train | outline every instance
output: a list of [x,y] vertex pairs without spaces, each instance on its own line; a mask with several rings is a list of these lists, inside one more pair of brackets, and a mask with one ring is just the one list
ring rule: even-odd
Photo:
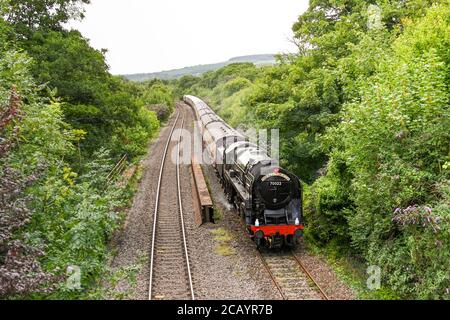
[[277,248],[296,245],[303,235],[302,185],[300,179],[291,172],[280,167],[276,161],[269,156],[266,150],[251,142],[247,137],[230,126],[209,107],[207,103],[195,96],[185,95],[183,99],[193,110],[197,119],[203,146],[209,158],[209,163],[214,167],[227,199],[235,208],[245,222],[247,232],[258,247]]

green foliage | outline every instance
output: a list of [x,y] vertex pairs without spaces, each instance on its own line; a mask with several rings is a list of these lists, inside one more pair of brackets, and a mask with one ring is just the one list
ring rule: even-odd
[[246,78],[236,75],[236,77],[231,79],[227,81],[226,80],[219,85],[214,88],[213,92],[214,100],[220,101],[234,94],[241,90],[250,86],[251,85],[251,81]]
[[34,204],[36,211],[34,218],[29,228],[33,231],[31,241],[43,241],[46,245],[46,254],[43,261],[47,270],[58,273],[65,278],[67,266],[78,266],[81,270],[81,286],[86,291],[76,292],[68,288],[63,281],[56,292],[56,297],[65,298],[86,293],[98,279],[106,269],[106,262],[109,255],[107,241],[116,227],[119,217],[114,210],[122,203],[120,190],[113,188],[106,189],[106,176],[113,166],[106,152],[102,150],[95,154],[96,157],[85,170],[87,174],[79,176],[68,167],[60,168],[53,176],[41,181],[31,190],[37,200]]
[[[335,114],[341,100],[337,79],[331,72],[324,69],[316,70],[309,73],[301,69],[301,64],[285,65],[268,70],[265,76],[256,82],[255,88],[248,99],[247,110],[254,124],[263,128],[279,128],[281,147],[280,153],[283,163],[306,181],[312,181],[318,169],[323,166],[326,159],[321,151],[317,142],[317,136],[328,126],[334,123],[336,119]],[[304,68],[310,68],[308,57],[304,58],[307,64]]]
[[[94,50],[78,31],[64,31],[61,26],[70,17],[81,14],[80,4],[88,1],[2,1],[0,9],[0,110],[3,118],[3,107],[8,106],[12,86],[16,87],[20,97],[20,121],[16,121],[1,132],[1,146],[7,141],[8,153],[0,158],[0,176],[12,172],[23,180],[26,187],[6,192],[13,192],[9,198],[19,198],[29,218],[15,230],[14,238],[21,239],[26,247],[43,249],[38,261],[22,259],[28,263],[32,262],[46,273],[28,274],[32,282],[21,289],[18,281],[15,288],[8,288],[6,292],[32,298],[78,298],[89,297],[101,283],[111,253],[107,245],[113,231],[119,226],[122,208],[128,204],[133,191],[126,185],[117,186],[106,178],[120,156],[126,153],[132,162],[146,153],[148,140],[158,131],[160,123],[155,112],[149,109],[147,102],[167,104],[167,117],[173,109],[172,91],[164,83],[135,84],[110,74],[102,51]],[[66,286],[67,270],[71,265],[81,269],[81,291]],[[35,287],[44,281],[45,290]],[[0,254],[0,265],[4,255],[3,250]],[[42,275],[41,279],[32,280]]]
[[254,80],[258,73],[258,69],[251,63],[234,63],[229,65],[214,72],[209,72],[203,75],[201,83],[203,86],[209,89],[213,89],[220,84],[228,81],[238,76],[246,78],[250,80]]
[[62,31],[62,24],[67,22],[72,19],[82,19],[84,15],[83,4],[88,4],[91,0],[6,0],[6,11],[4,16],[6,21],[14,27],[16,34],[20,37],[30,38],[36,30],[47,31]]
[[[227,120],[228,123],[234,127],[239,127],[244,128],[249,121],[247,119],[247,115],[244,105],[245,107],[246,99],[251,92],[252,88],[251,86],[247,88],[243,88],[229,96],[223,98],[220,103],[215,106],[220,105],[218,111],[223,118]],[[246,85],[250,84],[247,82],[242,82]],[[217,97],[213,99],[218,99]],[[220,93],[217,94],[221,95]]]
[[148,108],[147,103],[150,101],[169,105],[166,116],[171,113],[173,104],[170,90],[163,84],[149,86],[145,84],[136,85],[125,82],[122,78],[111,76],[108,71],[108,67],[105,61],[104,53],[91,48],[87,40],[77,31],[52,32],[35,32],[31,38],[22,42],[28,53],[34,58],[31,70],[35,78],[40,83],[46,83],[49,89],[56,89],[56,96],[62,100],[62,110],[67,121],[74,127],[84,130],[87,134],[80,144],[83,156],[88,157],[102,146],[112,150],[112,156],[117,158],[126,153],[132,158],[145,154],[147,141],[159,129],[159,124]]
[[[340,226],[347,228],[353,247],[365,257],[370,264],[382,266],[383,282],[403,297],[430,298],[443,298],[448,284],[449,260],[445,248],[449,248],[448,171],[443,166],[449,159],[448,139],[449,117],[449,98],[448,79],[450,28],[448,6],[434,6],[415,24],[409,23],[404,33],[392,44],[392,50],[385,52],[374,75],[368,79],[359,81],[360,97],[357,101],[346,104],[341,113],[342,120],[337,127],[328,131],[325,138],[332,151],[327,174],[314,183],[315,201],[310,219],[322,227],[336,229],[330,221],[324,221],[325,217],[336,216],[341,219]],[[314,227],[314,235],[325,242],[330,241],[328,232],[324,234],[319,227]],[[338,185],[341,189],[339,193],[333,192],[332,185]],[[342,169],[336,170],[336,163],[341,163]],[[320,212],[319,218],[314,216],[314,212]],[[329,198],[325,203],[320,200],[325,197]],[[338,210],[334,210],[332,203]]]
[[50,88],[57,88],[58,92],[58,96],[63,97],[65,101],[75,104],[101,104],[103,97],[107,95],[109,75],[107,72],[108,68],[103,53],[90,47],[88,42],[78,31],[62,32],[41,32],[34,33],[31,39],[27,40],[24,44],[27,51],[34,59],[32,70],[31,70],[38,83],[47,83]]
[[166,121],[174,109],[174,94],[171,88],[160,81],[154,80],[142,84],[142,93],[140,98],[140,102],[148,109],[153,111],[156,113],[159,120],[162,121]]
[[[86,170],[89,174],[89,179],[83,175],[79,177],[70,168],[65,159],[75,151],[72,141],[77,138],[64,121],[62,112],[58,103],[50,103],[39,96],[27,69],[29,62],[25,55],[10,50],[0,51],[0,75],[2,80],[0,88],[0,99],[2,107],[9,96],[9,88],[12,83],[20,87],[22,119],[18,125],[17,143],[5,158],[0,159],[1,174],[6,165],[25,176],[40,171],[36,180],[23,192],[23,196],[29,199],[27,206],[32,214],[29,223],[22,228],[16,236],[22,238],[29,244],[44,249],[45,253],[40,262],[44,270],[54,275],[53,280],[65,277],[65,270],[69,264],[81,266],[86,283],[99,276],[99,272],[107,253],[105,241],[115,225],[116,215],[113,210],[120,198],[117,191],[104,190],[106,173],[111,167],[111,162],[101,168],[92,164]],[[102,155],[95,155],[93,163],[100,161]],[[26,293],[17,288],[17,292]]]
[[247,118],[254,125],[267,128],[280,128],[281,149],[280,155],[284,164],[306,182],[311,183],[318,177],[318,170],[326,164],[328,157],[326,150],[322,149],[320,138],[328,127],[336,125],[339,121],[338,114],[343,104],[359,97],[359,80],[365,79],[373,74],[383,53],[401,29],[399,21],[423,15],[423,11],[432,1],[380,1],[381,23],[377,28],[368,29],[368,3],[360,0],[338,1],[318,0],[311,2],[307,11],[299,17],[298,21],[293,27],[296,42],[299,48],[299,54],[281,60],[281,65],[266,70],[265,74],[258,78],[252,92],[245,103]]
[[174,96],[179,99],[181,99],[184,94],[187,94],[192,91],[193,88],[198,85],[202,78],[189,75],[181,77],[180,78],[171,82],[174,92]]
[[341,247],[349,246],[350,242],[349,229],[347,222],[347,216],[352,210],[353,205],[350,199],[349,188],[351,177],[347,171],[345,162],[337,157],[333,157],[330,161],[327,168],[327,178],[322,177],[316,180],[312,187],[307,190],[305,208],[309,234],[315,242],[322,244],[333,242]]

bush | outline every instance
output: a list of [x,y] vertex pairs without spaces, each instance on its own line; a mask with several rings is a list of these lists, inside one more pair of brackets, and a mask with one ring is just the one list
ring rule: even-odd
[[329,234],[333,234],[333,238],[342,236],[336,229],[347,227],[353,249],[363,254],[369,264],[381,266],[384,284],[403,297],[422,298],[444,298],[449,285],[448,272],[450,266],[446,251],[450,244],[449,232],[448,179],[449,175],[448,130],[450,126],[448,78],[450,32],[448,6],[433,6],[424,18],[406,28],[405,32],[394,43],[391,51],[386,52],[378,67],[377,73],[365,81],[359,81],[360,97],[357,101],[345,105],[341,114],[342,122],[334,129],[328,131],[326,140],[333,141],[327,173],[313,184],[313,189],[318,192],[312,196],[314,205],[309,214],[313,221],[313,234],[324,242],[330,241]]
[[[42,92],[32,79],[29,69],[30,61],[27,55],[6,46],[0,46],[0,195],[0,298],[26,297],[45,298],[83,298],[97,286],[106,268],[110,251],[107,244],[112,232],[118,225],[120,208],[127,201],[125,191],[114,186],[108,186],[107,175],[115,164],[109,152],[100,147],[89,158],[79,159],[79,143],[85,134],[83,130],[75,130],[65,122],[63,109],[70,110],[70,104],[62,104],[41,96]],[[129,144],[120,143],[122,148],[130,148],[130,154],[143,154],[149,137],[157,130],[159,124],[154,113],[134,104],[133,113],[122,113],[124,119],[116,129],[131,130],[124,133],[125,137],[133,136]],[[82,290],[76,290],[66,286],[66,270],[71,266],[80,267]],[[118,105],[134,101],[132,95],[128,94],[114,96]],[[86,114],[90,113],[95,120],[96,106],[84,106]],[[17,94],[9,101],[14,83]],[[78,171],[74,171],[72,162],[75,158]],[[115,110],[109,109],[109,115],[114,116]],[[123,87],[123,82],[117,82]]]
[[[0,1],[0,298],[85,298],[100,285],[111,253],[107,245],[111,235],[120,222],[121,210],[132,196],[127,186],[119,187],[107,178],[117,159],[127,152],[129,160],[134,161],[146,153],[149,140],[159,129],[159,122],[155,113],[146,108],[144,96],[151,96],[159,103],[167,103],[168,108],[173,108],[171,89],[162,83],[155,83],[150,86],[131,83],[109,74],[103,51],[94,50],[78,31],[65,31],[61,24],[74,15],[82,14],[81,4],[88,1],[71,1],[71,6],[57,4],[53,1],[20,1],[25,13],[4,21],[12,2]],[[81,291],[67,285],[68,271],[72,265],[81,269]],[[13,99],[9,102],[13,86]]]
[[152,111],[156,112],[160,121],[165,121],[172,113],[174,109],[174,100],[173,91],[169,87],[158,81],[151,81],[142,85],[142,89],[143,91],[140,99],[142,104]]

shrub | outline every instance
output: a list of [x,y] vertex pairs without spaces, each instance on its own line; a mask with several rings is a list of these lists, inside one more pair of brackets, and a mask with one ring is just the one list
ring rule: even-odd
[[[431,7],[426,16],[413,25],[409,25],[380,62],[377,73],[367,80],[359,82],[360,98],[356,101],[345,105],[341,114],[343,120],[337,127],[328,131],[326,139],[333,142],[327,174],[314,183],[313,208],[310,215],[313,219],[314,234],[325,242],[331,240],[320,229],[331,230],[334,237],[339,237],[337,223],[348,230],[352,245],[356,251],[362,253],[369,264],[381,266],[384,284],[403,297],[424,298],[444,298],[449,285],[448,272],[450,266],[446,248],[450,247],[448,192],[449,172],[446,164],[449,160],[448,141],[449,115],[448,65],[450,33],[447,5]],[[339,162],[341,169],[336,170]]]

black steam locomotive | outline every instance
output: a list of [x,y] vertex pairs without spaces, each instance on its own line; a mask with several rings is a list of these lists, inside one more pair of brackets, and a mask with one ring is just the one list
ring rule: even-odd
[[247,231],[258,246],[266,246],[270,248],[277,248],[287,245],[295,245],[297,240],[303,236],[302,209],[302,192],[300,180],[293,174],[277,166],[264,150],[252,143],[244,136],[224,122],[205,102],[195,96],[185,96],[184,101],[192,107],[198,119],[203,142],[219,177],[229,202],[234,205],[246,223]]

